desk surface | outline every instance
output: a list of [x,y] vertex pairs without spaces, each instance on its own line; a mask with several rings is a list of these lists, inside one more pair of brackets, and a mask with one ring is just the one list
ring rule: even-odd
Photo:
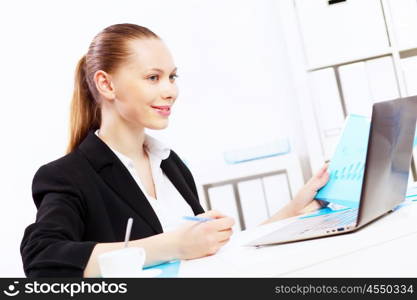
[[417,202],[414,201],[385,216],[355,232],[331,237],[286,244],[258,248],[241,246],[246,242],[260,235],[285,225],[290,221],[281,221],[238,233],[232,238],[231,242],[215,255],[208,257],[182,262],[178,276],[185,277],[344,277],[417,277],[417,261],[415,257],[417,253]]

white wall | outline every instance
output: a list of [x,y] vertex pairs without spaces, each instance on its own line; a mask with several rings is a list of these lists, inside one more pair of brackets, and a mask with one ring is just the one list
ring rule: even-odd
[[18,1],[1,2],[0,13],[0,67],[1,97],[0,122],[1,144],[0,163],[2,170],[0,177],[1,194],[0,225],[1,245],[0,276],[23,276],[19,247],[24,228],[34,220],[36,211],[31,198],[31,180],[38,167],[63,155],[67,140],[68,108],[72,90],[74,68],[78,60],[86,51],[93,36],[106,26],[116,23],[129,22],[147,26],[161,36],[167,43],[179,68],[179,79],[180,95],[168,129],[154,134],[164,140],[184,158],[191,163],[221,154],[226,149],[239,145],[249,145],[276,137],[289,135],[302,148],[302,137],[292,117],[297,112],[294,100],[294,92],[290,78],[285,45],[277,18],[278,14],[273,0],[253,1],[248,0],[222,1],[171,1],[167,0],[141,1]]

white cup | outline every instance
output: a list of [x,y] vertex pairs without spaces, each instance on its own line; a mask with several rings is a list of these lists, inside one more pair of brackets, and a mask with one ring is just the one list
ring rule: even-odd
[[142,271],[146,256],[144,248],[134,247],[128,247],[104,253],[98,256],[99,265],[102,277],[141,277]]

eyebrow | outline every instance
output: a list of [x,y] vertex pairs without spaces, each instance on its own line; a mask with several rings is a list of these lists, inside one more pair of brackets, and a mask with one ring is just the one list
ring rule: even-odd
[[[161,69],[157,68],[152,68],[147,71],[156,71],[162,73],[163,73],[165,72]],[[175,67],[170,73],[176,72],[177,71],[177,67]]]

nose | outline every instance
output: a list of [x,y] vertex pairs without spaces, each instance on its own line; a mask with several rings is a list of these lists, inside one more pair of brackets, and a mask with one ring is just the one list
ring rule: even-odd
[[179,92],[178,88],[175,82],[172,82],[168,81],[163,84],[161,93],[161,97],[165,100],[169,101],[174,102],[178,96]]

